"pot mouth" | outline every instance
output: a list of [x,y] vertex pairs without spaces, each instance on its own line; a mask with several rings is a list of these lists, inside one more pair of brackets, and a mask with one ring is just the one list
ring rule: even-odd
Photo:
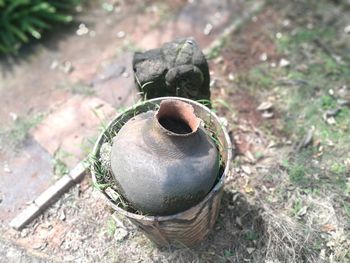
[[169,135],[176,136],[188,136],[197,132],[199,126],[201,121],[194,113],[194,108],[189,104],[185,102],[178,100],[164,100],[160,103],[160,107],[155,115],[157,122],[161,128]]

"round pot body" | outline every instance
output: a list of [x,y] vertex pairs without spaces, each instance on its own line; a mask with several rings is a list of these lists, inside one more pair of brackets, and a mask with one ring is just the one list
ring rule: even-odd
[[[201,201],[182,212],[164,216],[153,216],[136,214],[122,209],[104,190],[100,190],[109,205],[118,213],[126,217],[143,231],[149,239],[159,246],[167,246],[171,245],[183,247],[184,246],[192,246],[206,237],[214,225],[219,211],[225,177],[229,174],[233,148],[226,130],[221,124],[218,118],[211,110],[199,103],[188,99],[175,97],[164,97],[145,101],[136,105],[122,113],[113,120],[100,135],[94,147],[93,154],[99,160],[101,147],[107,140],[110,131],[122,126],[135,116],[135,112],[140,113],[158,110],[160,103],[164,100],[177,100],[185,102],[192,105],[195,115],[202,120],[207,128],[214,132],[217,138],[221,160],[224,164],[224,168],[215,184]],[[92,180],[97,183],[96,173],[99,164],[94,163],[91,168]]]
[[128,202],[143,213],[151,215],[169,215],[183,211],[200,202],[207,194],[213,186],[219,171],[219,155],[217,147],[194,113],[193,107],[189,104],[178,100],[163,100],[158,111],[149,111],[138,115],[128,121],[113,139],[111,158],[111,164],[113,175],[118,183],[119,191]]

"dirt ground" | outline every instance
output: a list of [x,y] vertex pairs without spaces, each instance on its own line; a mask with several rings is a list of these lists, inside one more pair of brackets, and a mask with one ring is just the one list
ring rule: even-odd
[[[2,234],[17,244],[26,248],[26,253],[45,262],[260,262],[268,263],[287,262],[350,262],[350,75],[350,4],[345,1],[267,1],[263,9],[231,35],[225,37],[221,48],[210,61],[212,97],[214,110],[228,121],[227,127],[236,149],[232,172],[227,180],[218,222],[207,239],[193,248],[167,249],[158,249],[138,230],[124,218],[116,215],[117,221],[112,218],[112,211],[106,206],[97,190],[93,188],[89,177],[74,188],[31,224],[20,232],[8,229]],[[11,254],[2,256],[11,263]]]

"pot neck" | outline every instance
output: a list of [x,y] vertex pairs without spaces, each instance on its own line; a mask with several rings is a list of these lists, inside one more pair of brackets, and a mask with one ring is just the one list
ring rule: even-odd
[[163,133],[169,136],[176,137],[187,137],[192,136],[197,133],[200,124],[200,120],[194,113],[194,109],[190,104],[177,100],[165,100],[161,102],[159,110],[156,113],[154,117],[154,121],[157,128]]

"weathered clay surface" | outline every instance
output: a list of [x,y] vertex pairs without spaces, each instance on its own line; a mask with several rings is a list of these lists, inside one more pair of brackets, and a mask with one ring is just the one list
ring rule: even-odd
[[[194,115],[192,106],[183,102],[176,101],[178,105],[162,105],[155,117],[155,111],[150,111],[137,115],[125,124],[113,141],[111,157],[111,165],[114,176],[121,188],[120,191],[125,197],[136,208],[147,214],[154,215],[169,215],[185,210],[202,200],[211,189],[218,174],[219,166],[217,149],[214,143],[199,124],[199,119]],[[179,121],[186,122],[185,130],[179,130]],[[176,107],[185,107],[189,107],[175,112]],[[165,124],[159,120],[163,119],[170,120]],[[162,109],[167,106],[166,112]],[[192,113],[188,109],[192,107]]]
[[208,65],[204,56],[194,39],[182,39],[172,42],[166,43],[160,48],[154,49],[144,52],[136,52],[133,61],[133,68],[136,80],[141,87],[140,88],[144,95],[147,99],[165,96],[178,96],[196,100],[203,99],[210,99],[210,94],[209,85],[210,79]]

